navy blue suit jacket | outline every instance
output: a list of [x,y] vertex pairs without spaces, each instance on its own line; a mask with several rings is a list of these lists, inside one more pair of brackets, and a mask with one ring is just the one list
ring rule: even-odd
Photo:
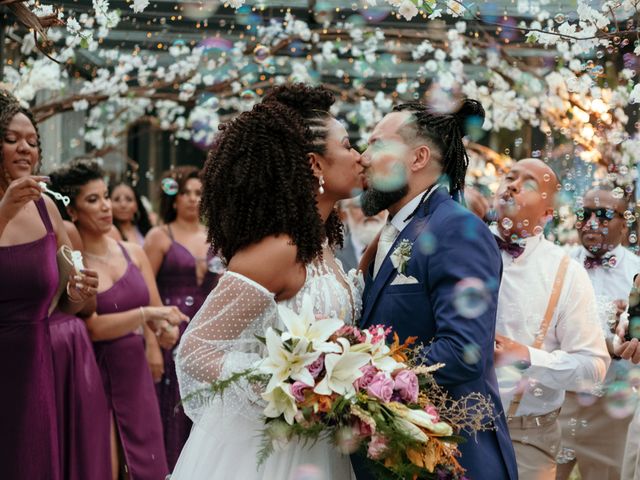
[[[446,366],[435,373],[436,380],[455,399],[476,391],[493,400],[496,411],[496,431],[479,432],[475,435],[463,434],[467,441],[460,445],[461,454],[460,463],[467,471],[466,476],[471,480],[517,480],[516,460],[501,404],[493,362],[497,300],[502,268],[501,256],[491,232],[479,218],[451,199],[446,189],[439,187],[419,209],[414,217],[399,235],[382,264],[374,281],[371,276],[372,268],[366,272],[361,327],[379,324],[392,327],[402,341],[410,336],[418,336],[418,343],[429,344],[426,364],[444,363]],[[490,292],[487,310],[473,319],[461,316],[454,305],[454,288],[459,281],[471,277],[483,280]],[[391,285],[398,273],[388,256],[403,239],[413,244],[405,275],[414,277],[420,283]],[[372,479],[361,459],[354,457],[353,464],[358,480]]]

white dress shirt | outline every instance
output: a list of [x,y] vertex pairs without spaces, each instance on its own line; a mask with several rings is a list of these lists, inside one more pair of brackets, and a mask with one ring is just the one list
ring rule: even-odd
[[[409,224],[413,217],[408,218],[420,204],[421,201],[428,189],[422,192],[413,198],[398,211],[393,217],[388,219],[386,224],[383,228],[378,242],[375,261],[374,262],[374,279],[377,274],[389,250],[397,238],[398,234]],[[395,226],[395,236],[383,239],[385,230],[387,230],[389,225]],[[435,191],[442,187],[442,185],[436,185],[423,200],[426,202]]]
[[598,386],[604,379],[610,359],[599,323],[594,292],[585,269],[574,260],[569,263],[559,300],[541,349],[531,347],[544,317],[558,268],[565,251],[547,240],[541,234],[526,240],[524,253],[516,259],[502,251],[503,273],[499,294],[496,332],[528,346],[532,365],[522,372],[511,366],[496,369],[502,402],[507,412],[524,374],[527,379],[522,386],[524,393],[516,415],[542,415],[560,408],[564,400],[565,390],[585,391]]
[[[614,266],[590,268],[586,270],[590,279],[596,295],[597,305],[600,322],[605,338],[614,339],[608,323],[610,317],[615,316],[615,308],[611,303],[616,300],[623,300],[628,303],[629,294],[633,284],[633,277],[640,272],[640,258],[619,244],[611,253],[617,258]],[[633,365],[627,360],[618,360],[613,362],[607,373],[606,385],[620,379],[625,379],[626,374]],[[572,247],[569,252],[570,256],[583,266],[586,258],[591,256],[583,246]]]

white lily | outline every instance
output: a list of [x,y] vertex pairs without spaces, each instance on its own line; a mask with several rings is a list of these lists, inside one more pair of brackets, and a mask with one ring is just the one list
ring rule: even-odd
[[314,349],[318,351],[327,353],[332,352],[336,353],[341,351],[339,346],[333,342],[327,342],[330,336],[343,326],[344,322],[338,319],[332,318],[317,320],[313,309],[313,305],[310,295],[305,295],[302,302],[302,306],[299,314],[284,306],[280,305],[278,307],[280,317],[287,329],[282,335],[282,340],[285,341],[291,339],[305,339],[312,344]]
[[322,381],[315,387],[314,392],[324,395],[329,395],[333,392],[347,396],[355,395],[355,389],[353,383],[364,374],[359,370],[371,360],[370,354],[357,352],[351,352],[349,342],[343,338],[338,338],[338,341],[342,347],[342,354],[327,354],[325,357],[325,364],[326,374]]
[[387,406],[395,413],[413,424],[424,428],[438,435],[449,436],[453,434],[453,430],[451,426],[445,422],[434,422],[434,417],[423,410],[409,408],[402,404],[397,402],[390,402]]
[[397,417],[395,421],[397,427],[414,440],[423,443],[428,443],[429,438],[422,430],[415,425],[409,421],[401,417]]
[[373,345],[371,351],[372,363],[375,367],[384,372],[389,374],[398,369],[404,368],[406,367],[404,363],[398,362],[390,356],[390,348],[386,345],[384,341],[381,341]]
[[298,410],[293,396],[290,392],[290,385],[286,383],[278,385],[271,390],[262,394],[262,398],[268,403],[264,410],[265,417],[273,418],[277,418],[281,415],[284,415],[286,422],[292,425],[294,422],[294,418]]
[[271,378],[266,390],[268,392],[284,381],[289,379],[298,380],[312,386],[315,382],[309,371],[306,367],[312,363],[320,356],[321,352],[308,351],[309,343],[303,339],[296,341],[292,351],[289,351],[283,343],[279,335],[270,327],[266,332],[266,345],[268,353],[267,357],[260,361],[257,368],[260,373],[271,375]]

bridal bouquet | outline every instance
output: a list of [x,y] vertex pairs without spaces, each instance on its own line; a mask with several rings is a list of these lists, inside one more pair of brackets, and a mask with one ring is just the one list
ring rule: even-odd
[[[260,462],[264,461],[274,449],[284,445],[294,437],[302,441],[314,442],[321,438],[328,438],[344,453],[359,453],[369,459],[371,467],[380,478],[404,478],[463,479],[464,471],[457,461],[459,437],[454,434],[462,428],[482,429],[490,416],[491,406],[481,398],[468,399],[470,403],[452,401],[435,383],[432,373],[444,365],[426,366],[419,364],[418,349],[410,349],[413,337],[400,344],[397,335],[380,325],[362,330],[334,318],[316,319],[310,297],[305,297],[299,315],[286,307],[278,307],[284,330],[269,328],[262,340],[266,345],[267,355],[251,369],[214,383],[211,391],[220,395],[230,383],[244,379],[255,385],[266,403],[264,410],[265,424]],[[387,345],[387,339],[392,336],[393,341]]]

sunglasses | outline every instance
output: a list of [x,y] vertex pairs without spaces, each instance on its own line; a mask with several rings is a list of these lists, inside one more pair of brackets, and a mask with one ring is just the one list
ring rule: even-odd
[[585,207],[576,211],[576,216],[579,221],[588,220],[594,215],[598,220],[602,221],[606,221],[611,220],[616,217],[624,218],[623,214],[612,209],[600,208],[593,209]]

